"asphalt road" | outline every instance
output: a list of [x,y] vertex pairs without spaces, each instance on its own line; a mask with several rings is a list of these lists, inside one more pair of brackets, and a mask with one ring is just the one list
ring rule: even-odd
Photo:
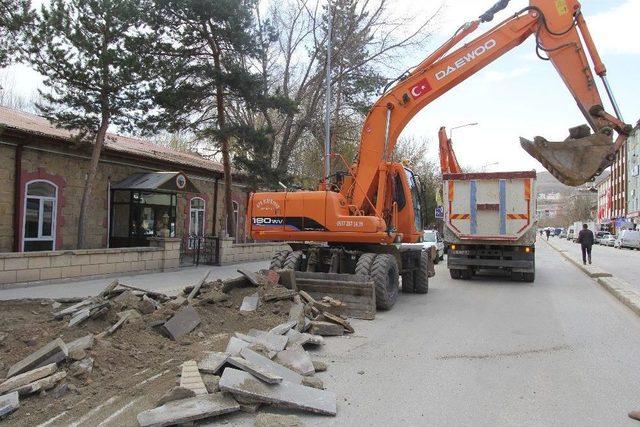
[[[356,335],[329,339],[316,357],[329,363],[329,371],[319,375],[338,396],[338,417],[302,416],[305,426],[425,426],[505,426],[509,425],[546,426],[584,425],[595,426],[640,425],[627,417],[628,411],[640,408],[640,318],[544,243],[538,243],[537,279],[534,284],[516,283],[497,278],[483,278],[466,281],[451,281],[443,264],[439,265],[428,295],[402,295],[392,311],[379,313],[375,321],[355,321]],[[253,425],[253,416],[237,415],[226,419],[231,425]]]
[[[620,249],[599,245],[594,245],[592,249],[592,260],[593,264],[633,285],[640,291],[640,251],[629,249]],[[580,245],[567,240],[551,237],[551,241],[556,245],[571,252],[577,259],[581,259],[581,252]]]

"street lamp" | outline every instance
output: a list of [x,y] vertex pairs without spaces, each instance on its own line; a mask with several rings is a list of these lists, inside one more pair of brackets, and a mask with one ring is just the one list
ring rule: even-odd
[[449,138],[452,139],[453,131],[456,129],[458,129],[466,127],[476,126],[480,123],[475,122],[473,123],[469,123],[453,127],[450,129],[450,133]]

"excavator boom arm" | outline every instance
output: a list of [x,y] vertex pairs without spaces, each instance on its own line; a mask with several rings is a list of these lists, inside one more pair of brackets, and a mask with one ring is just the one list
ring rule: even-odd
[[[421,63],[376,102],[365,120],[355,174],[356,183],[352,186],[351,203],[366,212],[379,214],[380,206],[371,207],[367,200],[385,198],[386,166],[400,134],[408,123],[421,109],[523,42],[530,36],[535,36],[538,54],[546,54],[573,96],[592,129],[598,134],[612,128],[623,133],[624,123],[603,112],[602,103],[588,59],[589,54],[599,75],[604,76],[606,70],[596,51],[581,14],[579,1],[575,0],[550,1],[546,0],[530,0],[530,6],[476,38],[451,52],[449,50],[480,26],[481,19],[466,24],[447,42]],[[538,146],[531,154],[545,163],[544,147]],[[570,170],[557,171],[556,176],[571,182],[565,175],[572,174]],[[544,164],[550,170],[554,168],[556,159]],[[586,49],[581,40],[579,30],[585,32]],[[601,138],[596,145],[605,146]],[[609,155],[608,151],[603,148],[602,155]]]

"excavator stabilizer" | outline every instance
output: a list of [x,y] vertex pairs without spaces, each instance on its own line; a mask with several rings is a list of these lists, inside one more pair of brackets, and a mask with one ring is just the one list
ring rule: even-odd
[[564,141],[549,141],[542,137],[538,136],[531,141],[521,137],[520,141],[522,148],[539,161],[554,176],[561,182],[570,186],[578,186],[592,180],[601,173],[607,167],[611,165],[614,153],[614,147],[611,136],[599,133],[578,138],[569,138]]

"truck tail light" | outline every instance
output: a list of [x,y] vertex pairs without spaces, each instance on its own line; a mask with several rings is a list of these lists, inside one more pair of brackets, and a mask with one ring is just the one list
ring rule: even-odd
[[451,248],[452,250],[456,250],[457,249],[457,245],[453,244],[452,243]]

